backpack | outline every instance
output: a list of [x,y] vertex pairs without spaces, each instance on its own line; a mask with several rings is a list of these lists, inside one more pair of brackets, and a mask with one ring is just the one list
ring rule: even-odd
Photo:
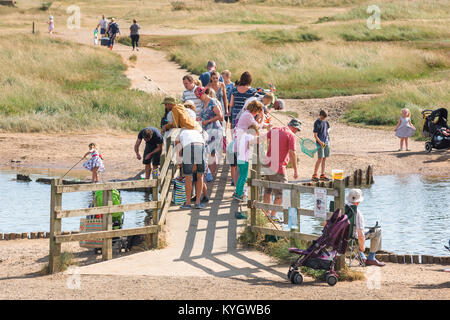
[[111,34],[115,34],[118,33],[119,28],[117,23],[113,23],[110,25],[110,29],[109,30]]

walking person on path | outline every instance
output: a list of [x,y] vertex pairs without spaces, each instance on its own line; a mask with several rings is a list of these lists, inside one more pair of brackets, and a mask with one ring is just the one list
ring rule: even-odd
[[195,91],[196,96],[203,102],[202,112],[201,117],[203,129],[205,130],[209,137],[207,143],[208,149],[207,147],[209,169],[210,169],[213,177],[215,177],[218,161],[218,157],[221,153],[222,145],[223,131],[221,122],[223,121],[223,115],[220,104],[216,99],[210,98],[214,93],[214,89],[198,87]]
[[[329,181],[329,179],[325,173],[326,160],[330,155],[330,141],[329,134],[330,126],[327,120],[327,114],[324,110],[320,110],[319,114],[319,118],[314,122],[314,128],[313,130],[318,150],[317,154],[318,158],[315,164],[314,173],[312,177],[312,182],[323,181]],[[319,166],[321,166],[321,174],[319,179],[318,174]]]
[[182,95],[181,99],[183,103],[189,100],[193,101],[196,107],[196,111],[197,119],[195,120],[199,121],[201,120],[202,102],[195,94],[195,88],[196,90],[197,86],[195,83],[194,78],[190,75],[185,75],[182,79],[185,89]]
[[121,35],[120,28],[119,30],[119,25],[115,22],[115,18],[111,18],[111,23],[109,24],[106,32],[108,33],[110,39],[109,43],[109,47],[111,51],[112,50],[114,45],[115,39],[117,35],[117,34]]
[[228,70],[224,70],[221,75],[222,75],[226,89],[226,93],[228,105],[227,113],[225,115],[225,120],[228,124],[230,121],[230,110],[229,106],[231,98],[232,91],[234,87],[234,83],[231,80],[231,72]]
[[222,120],[223,138],[223,152],[226,152],[227,141],[226,140],[226,126],[225,115],[228,114],[228,102],[225,84],[224,83],[219,81],[219,73],[216,71],[212,71],[211,74],[210,82],[207,87],[213,89],[216,93],[216,98],[219,102],[221,104],[222,110],[222,114],[224,115],[224,119]]
[[99,22],[96,28],[100,28],[100,35],[103,36],[107,33],[106,32],[108,25],[108,21],[106,20],[104,15],[102,15],[102,19]]
[[130,36],[132,43],[132,47],[133,47],[132,51],[136,50],[139,51],[138,45],[139,41],[139,36],[140,38],[139,31],[140,27],[136,20],[134,19],[133,18],[133,23],[130,27]]
[[146,143],[145,148],[143,156],[143,163],[145,166],[145,179],[149,179],[152,172],[153,172],[154,177],[160,165],[160,159],[162,150],[163,138],[159,130],[152,127],[148,127],[143,129],[139,132],[138,137],[136,141],[134,149],[138,160],[141,160],[141,156],[139,150],[140,145],[143,139]]
[[[287,127],[274,127],[268,132],[266,136],[269,141],[269,144],[267,154],[268,166],[267,170],[269,174],[265,175],[265,180],[282,183],[287,183],[287,166],[290,160],[294,170],[294,179],[298,179],[298,174],[296,156],[296,138],[295,133],[301,130],[301,122],[294,118],[289,122]],[[264,203],[271,204],[272,192],[275,196],[274,203],[276,205],[282,205],[282,189],[265,188],[264,195]],[[272,220],[277,222],[276,211],[272,211],[271,216]]]
[[254,96],[257,90],[251,87],[252,79],[251,74],[246,70],[241,76],[239,81],[232,91],[230,105],[229,109],[231,113],[231,125],[233,129],[236,124],[236,117],[244,106],[247,99]]
[[49,16],[48,27],[49,34],[51,34],[52,35],[54,31],[55,27],[54,20],[53,16]]
[[83,167],[87,169],[92,172],[92,182],[97,184],[98,180],[98,172],[102,172],[104,170],[104,166],[102,157],[99,153],[95,144],[90,142],[89,147],[89,151],[83,156],[85,157],[91,154],[91,159],[83,163]]
[[[199,76],[199,80],[201,81],[203,87],[206,87],[210,82],[210,80],[211,72],[216,70],[216,64],[214,61],[210,60],[207,64],[207,71],[203,73]],[[218,81],[223,82],[223,79],[221,75]]]
[[416,128],[412,125],[410,116],[411,116],[410,110],[406,108],[405,108],[401,110],[402,115],[399,120],[395,129],[393,130],[396,132],[396,136],[400,138],[400,147],[398,151],[402,151],[403,149],[403,142],[405,143],[406,151],[409,151],[408,144],[408,138],[414,135],[415,133]]

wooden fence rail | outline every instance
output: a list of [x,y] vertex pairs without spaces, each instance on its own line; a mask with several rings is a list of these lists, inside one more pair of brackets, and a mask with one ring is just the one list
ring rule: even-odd
[[[173,164],[172,160],[175,150],[174,138],[179,130],[174,131],[167,141],[168,149],[163,155],[164,160],[159,178],[155,179],[100,183],[96,184],[64,184],[61,180],[53,179],[51,183],[50,223],[49,244],[49,273],[58,271],[61,252],[61,244],[65,242],[96,240],[103,240],[102,249],[102,260],[112,259],[112,238],[136,235],[151,236],[145,238],[151,247],[155,248],[158,244],[158,235],[165,224],[173,193],[170,189],[172,184],[172,179],[178,176],[180,172]],[[61,230],[62,219],[70,217],[89,216],[91,215],[103,215],[103,222],[102,231],[74,234],[64,234]],[[62,210],[62,194],[67,193],[93,191],[103,190],[103,199],[101,207],[66,210]],[[136,228],[112,230],[112,213],[119,212],[135,211],[138,210],[152,210],[152,225]],[[152,201],[148,201],[129,204],[113,205],[112,189],[120,190],[138,189],[143,188],[152,193]]]
[[[252,161],[248,183],[250,190],[250,197],[247,205],[250,211],[250,224],[249,228],[255,233],[259,234],[270,235],[292,238],[307,241],[311,241],[316,239],[320,236],[311,234],[301,233],[300,228],[300,216],[314,216],[314,211],[309,209],[302,208],[300,204],[300,196],[302,193],[313,194],[316,186],[309,186],[300,184],[288,183],[283,183],[261,180],[261,162],[259,158],[260,152],[260,145],[256,144],[253,148],[253,153]],[[268,204],[261,201],[261,192],[262,188],[269,188],[281,190],[290,190],[290,203],[289,207],[297,209],[297,220],[298,228],[296,231],[292,230],[286,231],[267,227],[257,226],[256,221],[257,210],[260,209],[265,211],[270,210],[284,213],[284,224],[289,220],[288,210],[281,205]],[[325,188],[327,195],[334,197],[335,209],[340,209],[344,212],[345,202],[345,180],[335,180],[330,184],[330,188]],[[343,265],[343,257],[341,257],[337,264],[337,269]],[[331,216],[333,212],[327,212],[327,219]]]

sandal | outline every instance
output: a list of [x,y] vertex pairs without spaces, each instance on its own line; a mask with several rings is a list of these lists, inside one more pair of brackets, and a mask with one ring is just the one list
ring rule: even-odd
[[319,175],[315,174],[313,175],[311,180],[314,182],[318,182],[319,181],[318,176]]
[[323,174],[320,176],[320,180],[323,181],[329,181],[331,180],[327,177],[325,176],[327,175]]

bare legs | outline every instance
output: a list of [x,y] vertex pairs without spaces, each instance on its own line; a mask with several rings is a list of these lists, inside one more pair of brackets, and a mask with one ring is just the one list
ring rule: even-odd
[[93,183],[97,183],[98,181],[98,167],[96,167],[92,169],[92,181]]
[[314,172],[314,176],[315,174],[316,176],[319,169],[320,165],[321,167],[321,174],[322,176],[325,172],[325,170],[326,158],[324,157],[322,158],[318,158],[315,164]]
[[405,138],[400,138],[400,147],[399,151],[402,151],[403,149],[403,143],[405,143],[406,151],[409,151],[408,144],[408,139],[407,137]]

